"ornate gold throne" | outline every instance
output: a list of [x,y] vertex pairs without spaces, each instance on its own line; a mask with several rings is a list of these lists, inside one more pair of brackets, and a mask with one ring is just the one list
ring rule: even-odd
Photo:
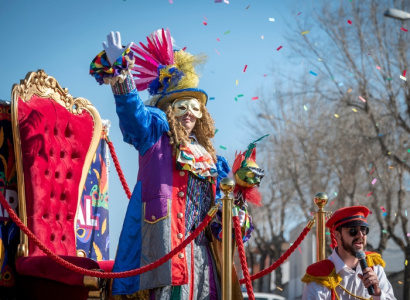
[[[50,250],[71,263],[87,269],[101,269],[97,262],[86,257],[84,251],[77,253],[75,228],[77,220],[77,213],[87,174],[101,137],[102,125],[100,117],[94,106],[85,98],[74,98],[53,78],[41,70],[28,73],[25,80],[13,86],[12,93],[12,122],[18,182],[19,214],[22,221]],[[105,281],[76,273],[56,263],[42,252],[25,234],[21,233],[16,266],[18,276],[17,281],[20,299],[82,299],[103,297],[103,287]]]

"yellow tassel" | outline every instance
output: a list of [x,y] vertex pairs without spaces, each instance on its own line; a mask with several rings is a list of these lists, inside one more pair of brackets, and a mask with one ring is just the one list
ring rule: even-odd
[[330,276],[313,276],[309,274],[306,273],[302,279],[301,280],[301,281],[306,283],[315,282],[325,286],[326,287],[333,290],[342,280],[342,278],[337,274],[336,273],[334,268],[329,275]]
[[376,253],[371,253],[366,255],[366,259],[368,266],[368,267],[372,267],[375,265],[381,265],[384,269],[385,267],[385,262],[382,258],[380,254]]

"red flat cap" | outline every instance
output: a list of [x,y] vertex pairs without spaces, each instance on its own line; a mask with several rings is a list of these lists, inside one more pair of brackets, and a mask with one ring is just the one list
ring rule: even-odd
[[326,223],[326,227],[331,229],[335,229],[340,226],[369,226],[366,218],[370,212],[368,208],[364,206],[351,206],[349,207],[344,207],[336,210]]

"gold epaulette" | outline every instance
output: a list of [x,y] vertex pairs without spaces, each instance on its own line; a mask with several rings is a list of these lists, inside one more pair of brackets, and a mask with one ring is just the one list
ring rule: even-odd
[[301,281],[306,283],[315,282],[324,286],[332,290],[334,290],[338,284],[343,280],[338,274],[336,274],[334,265],[331,261],[326,259],[318,262],[311,265],[307,268],[306,273],[301,280]]
[[385,261],[384,261],[379,253],[371,252],[365,252],[366,254],[366,259],[368,267],[372,267],[376,265],[380,265],[384,268],[386,264],[385,265]]

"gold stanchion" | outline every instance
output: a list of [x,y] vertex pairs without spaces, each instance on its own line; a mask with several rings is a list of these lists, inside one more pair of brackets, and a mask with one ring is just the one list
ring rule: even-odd
[[221,200],[223,205],[222,210],[222,300],[232,300],[232,265],[233,264],[232,257],[232,209],[233,199],[228,195],[233,191],[235,184],[234,180],[230,178],[223,178],[220,183],[220,188],[225,195]]
[[320,261],[325,259],[325,219],[326,213],[323,208],[327,203],[328,202],[328,198],[326,194],[321,192],[318,192],[314,197],[314,201],[316,205],[317,205],[319,209],[316,213],[316,246],[317,257],[317,261]]

